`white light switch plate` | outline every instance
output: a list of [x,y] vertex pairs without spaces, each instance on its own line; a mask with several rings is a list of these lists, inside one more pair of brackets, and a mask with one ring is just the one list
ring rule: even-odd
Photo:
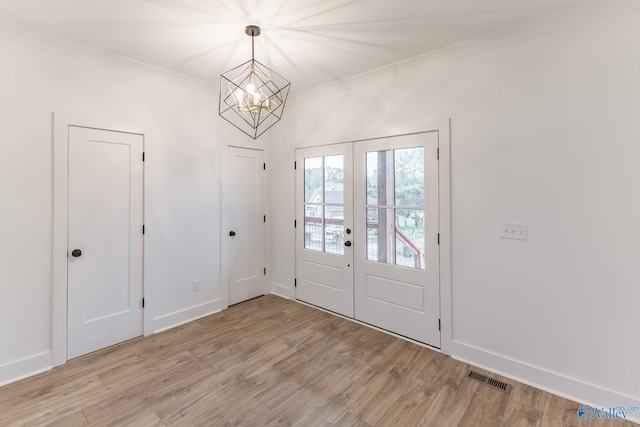
[[500,223],[500,238],[509,239],[523,240],[527,240],[527,224],[516,224]]

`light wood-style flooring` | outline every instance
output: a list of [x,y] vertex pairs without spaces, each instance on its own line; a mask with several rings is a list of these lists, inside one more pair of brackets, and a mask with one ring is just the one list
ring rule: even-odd
[[475,426],[620,426],[620,421],[580,423],[576,414],[578,404],[510,380],[493,376],[514,386],[510,395],[465,378],[470,366],[428,349],[310,307],[273,296],[264,296],[232,307],[222,312],[146,338],[139,338],[71,361],[48,372],[0,388],[0,426],[7,426],[205,426]]

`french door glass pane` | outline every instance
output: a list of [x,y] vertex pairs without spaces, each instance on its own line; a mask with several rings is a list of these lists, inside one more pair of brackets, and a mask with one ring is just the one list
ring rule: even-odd
[[344,155],[334,155],[332,156],[311,157],[304,159],[304,174],[305,202],[304,207],[305,217],[305,232],[304,247],[307,249],[342,255],[344,251],[344,235]]
[[393,200],[393,174],[392,170],[393,164],[392,160],[393,156],[393,150],[368,152],[366,160],[367,180],[366,178],[367,192],[367,199],[366,203],[369,205],[391,205]]
[[425,252],[424,254],[425,243],[424,210],[410,209],[396,209],[396,223],[395,239],[396,253],[396,265],[418,269],[425,269]]
[[393,209],[383,208],[367,208],[367,260],[385,263],[393,263],[393,232],[394,228],[393,219]]
[[394,155],[395,183],[394,187],[395,191],[395,205],[400,206],[423,207],[425,198],[424,181],[424,147],[415,147],[417,148],[396,149]]
[[304,229],[305,233],[304,244],[305,249],[320,251],[323,251],[323,213],[321,205],[314,205],[304,204],[305,214]]
[[344,190],[343,186],[344,180],[344,164],[343,155],[336,155],[332,156],[324,156],[324,203],[335,203],[340,204],[344,203]]
[[305,202],[322,203],[322,181],[323,177],[322,168],[322,157],[315,157],[311,158],[305,158],[304,163],[304,193]]
[[424,210],[425,191],[424,186],[424,147],[368,152],[366,156],[367,214],[367,260],[418,269],[425,269],[425,260],[424,249],[425,245]]
[[344,252],[344,206],[340,205],[333,205],[329,206],[325,206],[325,231],[324,235],[325,243],[325,252],[330,253],[338,254],[342,255]]

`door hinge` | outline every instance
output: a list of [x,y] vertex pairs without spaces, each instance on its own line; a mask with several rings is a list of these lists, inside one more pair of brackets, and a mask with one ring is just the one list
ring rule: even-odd
[[439,246],[440,242],[440,235],[438,232],[437,237],[437,243]]
[[144,236],[145,232],[145,226],[143,223],[142,228],[142,233]]
[[297,163],[298,162],[294,161],[294,169],[297,169]]
[[297,278],[294,278],[294,287],[297,287]]
[[266,266],[263,271],[264,271],[264,275],[268,274],[267,273],[267,271]]
[[266,222],[266,215],[264,215],[263,218],[263,222],[267,223]]
[[263,170],[266,170],[266,163],[263,163]]
[[438,330],[441,331],[441,319],[439,319],[438,322]]
[[297,228],[297,220],[294,220],[294,228]]
[[146,299],[142,298],[142,308],[146,307],[145,306],[145,300]]
[[437,158],[439,161],[439,148],[437,148]]
[[145,152],[143,152],[142,155],[142,160],[144,163],[145,159]]

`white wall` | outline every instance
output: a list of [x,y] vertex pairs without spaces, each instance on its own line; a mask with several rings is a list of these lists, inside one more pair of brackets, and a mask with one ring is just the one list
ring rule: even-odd
[[[640,13],[635,11],[501,46],[488,51],[406,71],[409,67],[393,67],[298,96],[289,109],[288,125],[276,129],[272,154],[274,165],[272,206],[282,208],[271,232],[280,237],[272,249],[272,283],[274,292],[291,298],[294,274],[293,181],[294,148],[326,142],[346,141],[362,135],[390,135],[406,130],[421,130],[428,121],[451,118],[453,355],[578,400],[603,405],[627,405],[640,402],[640,309],[640,270],[637,265],[640,252],[640,78]],[[498,235],[500,222],[528,223],[528,241],[503,240]]]
[[[6,26],[0,29],[0,231],[0,384],[51,366],[52,334],[51,328],[52,304],[52,112],[84,117],[105,123],[125,123],[145,128],[150,132],[145,169],[146,230],[145,243],[145,296],[153,324],[145,326],[145,330],[158,330],[222,307],[220,268],[220,174],[222,150],[225,144],[243,145],[249,139],[217,116],[218,99],[215,87],[134,64],[93,51]],[[201,292],[192,292],[192,279],[201,279]]]
[[[640,272],[636,266],[640,243],[640,198],[637,190],[640,179],[640,122],[635,118],[640,108],[640,60],[638,56],[640,13],[632,12],[435,65],[380,78],[378,73],[366,83],[343,82],[341,91],[321,90],[299,97],[297,105],[290,105],[282,122],[261,139],[261,147],[272,138],[272,236],[270,272],[274,291],[291,297],[294,272],[293,147],[350,139],[352,135],[393,134],[406,129],[420,130],[427,121],[452,118],[453,354],[541,386],[605,406],[640,402],[640,343],[637,339],[639,326]],[[190,316],[192,308],[216,300],[220,294],[220,160],[223,144],[244,145],[248,139],[217,117],[216,91],[164,75],[128,70],[121,61],[83,52],[84,61],[68,54],[74,47],[47,49],[48,42],[0,35],[0,383],[48,367],[51,348],[51,207],[52,199],[51,112],[58,112],[144,126],[153,132],[152,146],[147,146],[145,276],[150,308],[160,328]],[[502,221],[528,223],[528,242],[499,240],[498,225]],[[201,278],[201,293],[191,292],[191,280]]]

